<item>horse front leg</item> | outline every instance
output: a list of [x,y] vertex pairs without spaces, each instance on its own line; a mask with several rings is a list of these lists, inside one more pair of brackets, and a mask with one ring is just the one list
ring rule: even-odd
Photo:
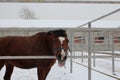
[[52,67],[45,68],[47,67],[43,68],[39,67],[37,68],[38,76],[38,80],[46,80],[46,78],[51,68]]
[[4,78],[4,80],[10,80],[10,79],[14,68],[15,67],[10,64],[6,64],[6,70]]
[[5,61],[4,60],[0,60],[0,71],[4,65]]

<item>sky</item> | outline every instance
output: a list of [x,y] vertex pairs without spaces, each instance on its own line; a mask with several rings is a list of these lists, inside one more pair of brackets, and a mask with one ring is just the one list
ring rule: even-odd
[[[95,19],[104,15],[119,8],[120,8],[120,5],[118,4],[83,4],[59,3],[0,3],[0,12],[1,10],[0,17],[0,27],[18,27],[20,24],[20,27],[28,27],[26,26],[35,27],[42,27],[44,26],[49,27],[53,26],[54,27],[70,27],[75,28],[80,25],[82,25],[82,24]],[[120,12],[117,13],[112,15],[111,16],[104,19],[100,20],[100,22],[97,22],[93,24],[93,26],[102,27],[102,26],[105,27],[105,26],[116,27],[120,26]],[[22,20],[24,19],[20,16],[27,14],[23,11],[25,9],[29,9],[34,15],[34,19],[30,20]],[[30,24],[27,24],[28,23]]]

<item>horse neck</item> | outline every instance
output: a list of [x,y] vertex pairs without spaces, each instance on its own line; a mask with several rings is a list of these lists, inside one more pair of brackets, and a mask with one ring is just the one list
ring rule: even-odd
[[47,36],[47,40],[50,51],[52,55],[56,55],[54,53],[54,45],[53,38],[49,36]]
[[[53,44],[53,38],[50,36],[49,36],[44,32],[40,33],[36,33],[38,34],[32,36],[31,38],[35,40],[32,40],[36,42],[39,44],[38,42],[42,40],[43,42],[46,46],[49,51],[50,54],[53,55],[54,55]],[[44,39],[44,40],[43,41],[43,39]]]

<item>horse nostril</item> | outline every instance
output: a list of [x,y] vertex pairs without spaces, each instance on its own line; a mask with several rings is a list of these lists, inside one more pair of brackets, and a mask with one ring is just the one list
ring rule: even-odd
[[57,57],[60,62],[61,59],[61,55],[57,55],[59,56]]
[[65,61],[67,58],[67,56],[65,56],[64,59]]
[[64,62],[64,60],[59,61],[62,62]]

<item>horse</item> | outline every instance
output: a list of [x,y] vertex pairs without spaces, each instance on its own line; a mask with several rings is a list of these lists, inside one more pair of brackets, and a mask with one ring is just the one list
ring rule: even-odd
[[4,76],[4,80],[10,80],[13,72],[15,66],[16,67],[26,69],[35,68],[35,67],[37,68],[37,72],[38,80],[45,80],[48,74],[51,69],[51,68],[55,63],[57,61],[59,66],[61,67],[64,66],[67,58],[67,51],[69,50],[69,46],[68,45],[69,41],[65,30],[59,29],[61,30],[53,30],[46,32],[40,32],[35,34],[31,36],[11,36],[1,37],[0,40],[0,56],[33,56],[54,56],[57,58],[51,59],[1,59],[0,62],[0,70],[5,64],[6,68],[5,74]]

